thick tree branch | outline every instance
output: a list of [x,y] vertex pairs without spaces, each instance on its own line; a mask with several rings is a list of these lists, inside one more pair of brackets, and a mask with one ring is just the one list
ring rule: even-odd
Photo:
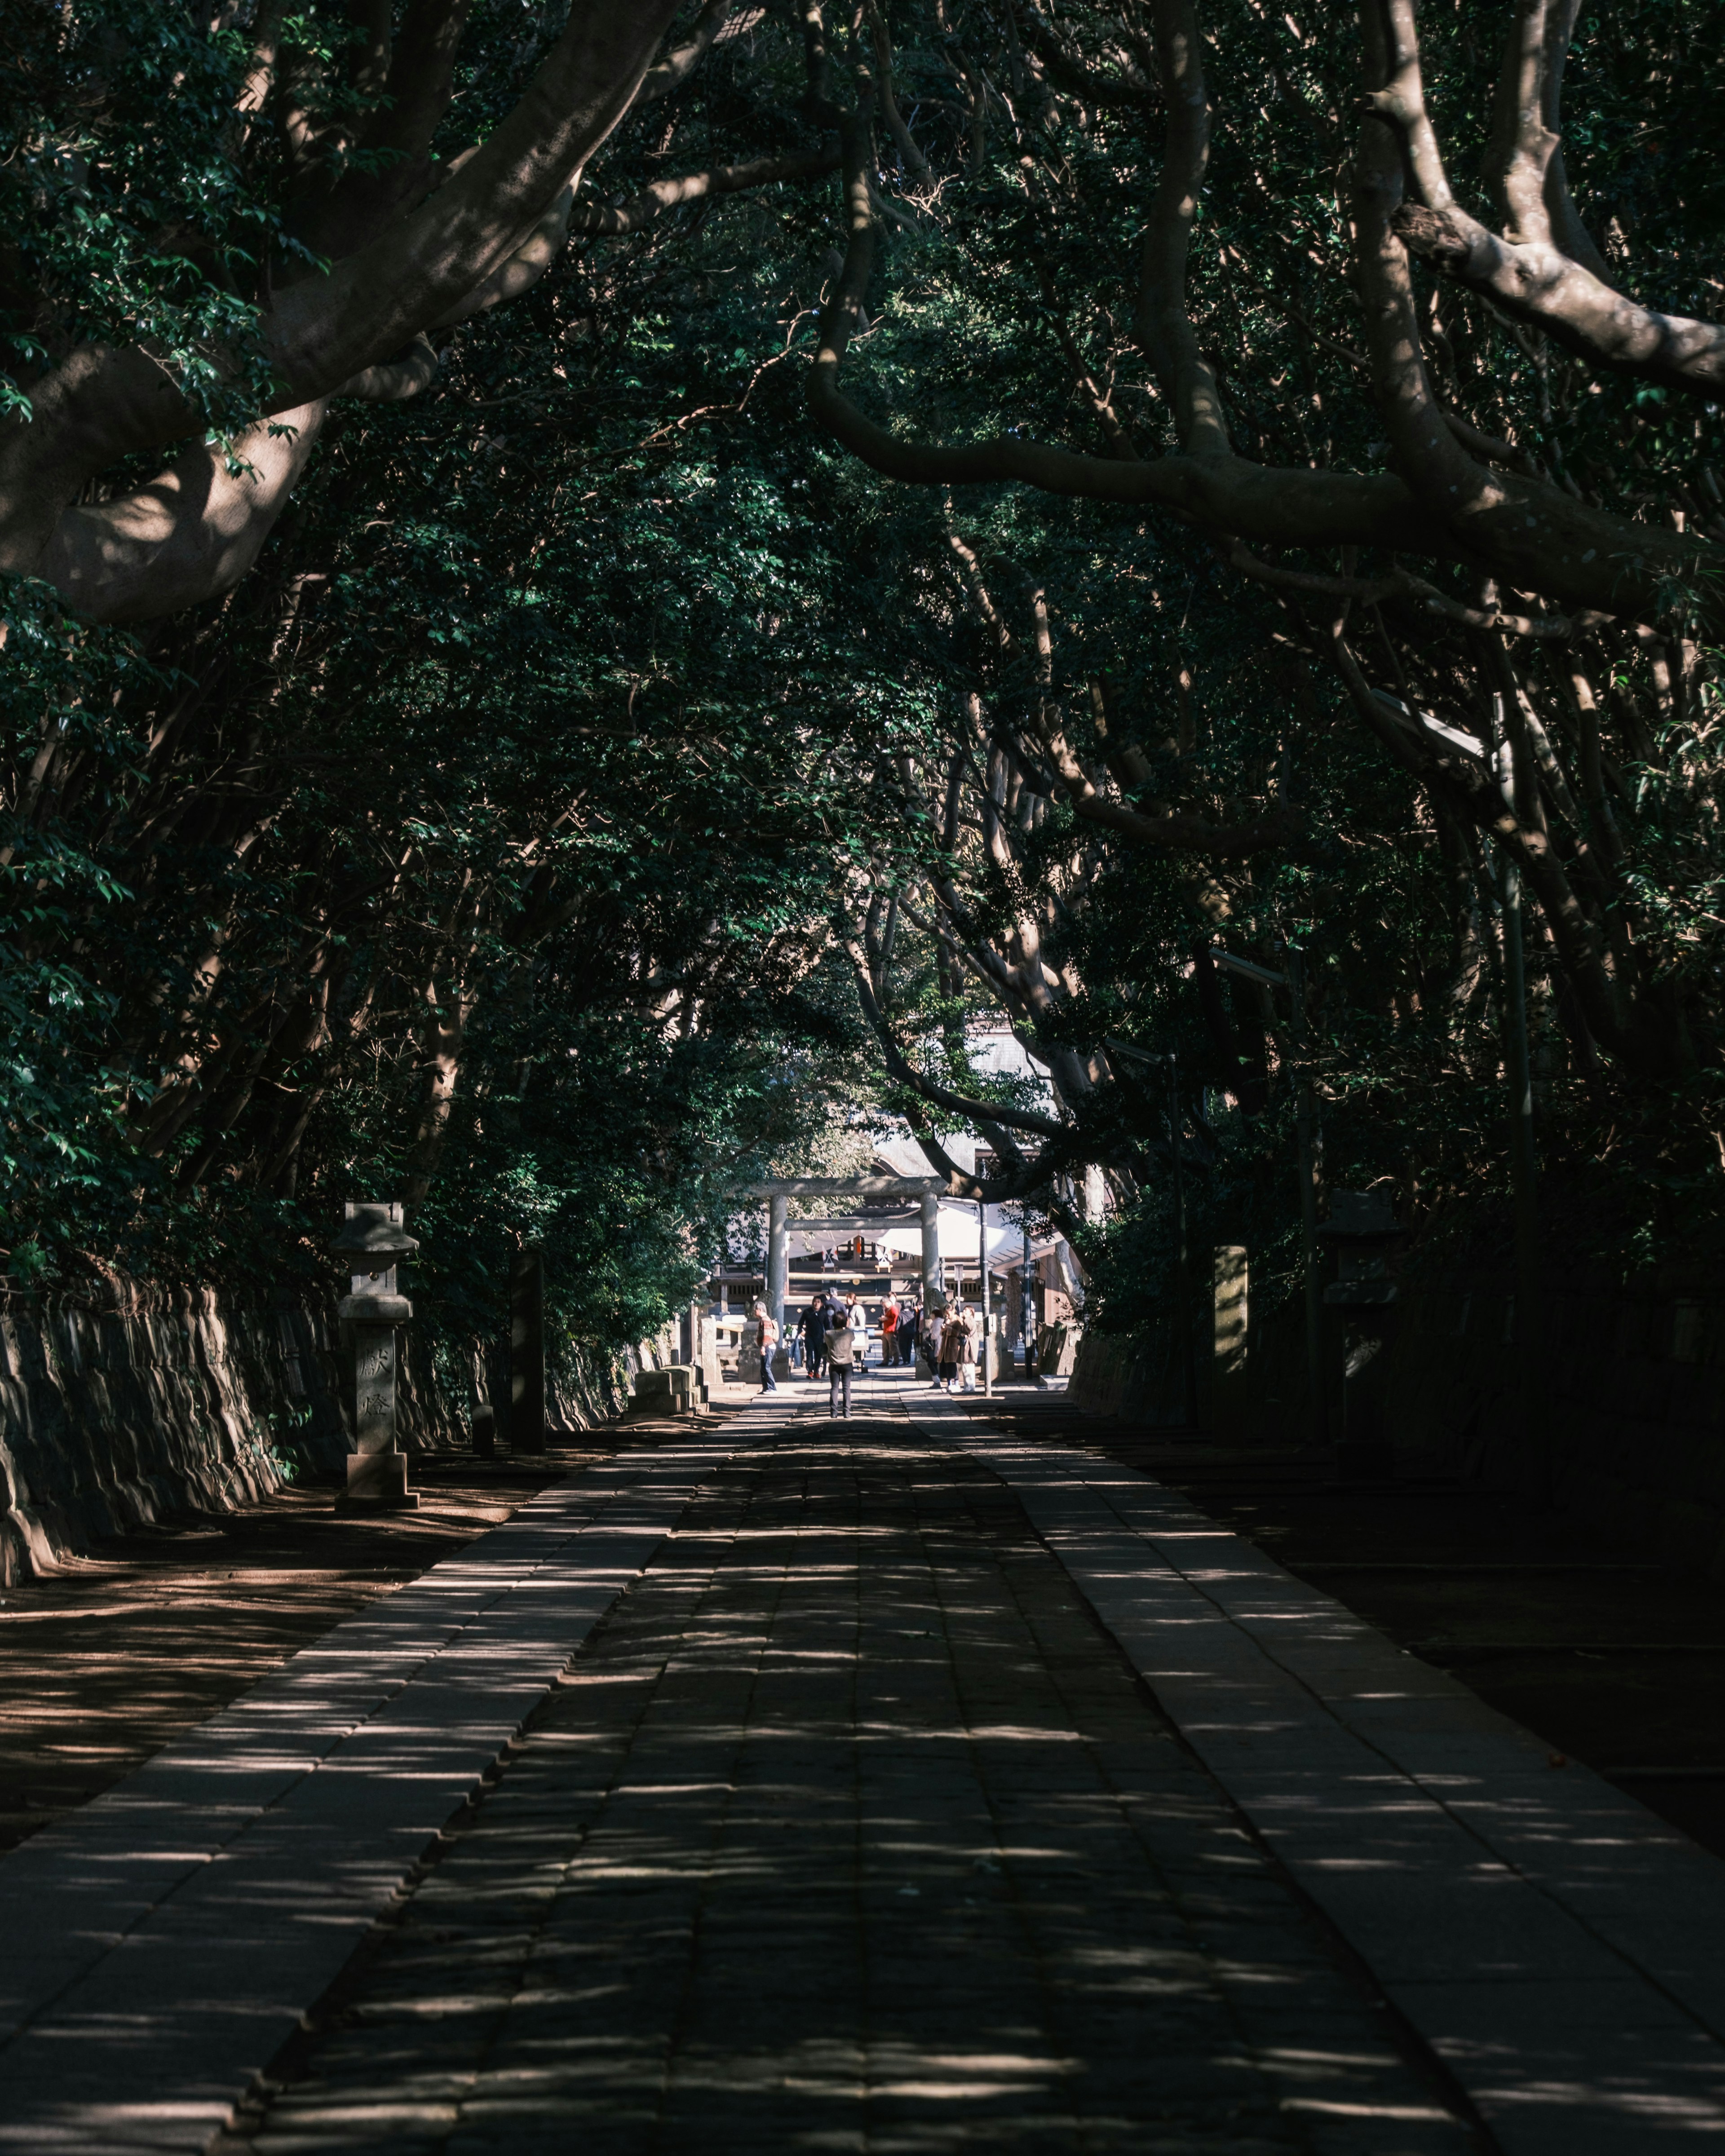
[[[1368,94],[1368,105],[1397,128],[1420,202],[1395,207],[1393,228],[1404,244],[1466,286],[1599,367],[1714,400],[1725,385],[1725,326],[1643,308],[1613,289],[1574,213],[1558,157],[1557,89],[1574,10],[1572,0],[1522,0],[1512,24],[1497,97],[1487,169],[1513,222],[1502,237],[1474,218],[1454,198],[1425,101],[1413,0],[1381,0],[1387,54],[1382,87]],[[1368,34],[1376,31],[1376,0],[1366,0]],[[1564,250],[1558,234],[1585,249],[1579,260]]]
[[875,992],[866,954],[855,938],[846,938],[845,947],[855,976],[860,1004],[880,1045],[888,1072],[896,1081],[911,1089],[932,1106],[973,1123],[983,1122],[1050,1139],[1063,1139],[1070,1135],[1066,1127],[1033,1111],[1013,1109],[963,1095],[926,1077],[913,1066],[898,1047]]
[[844,359],[862,312],[874,261],[874,223],[866,172],[867,135],[860,122],[850,119],[840,126],[848,247],[821,316],[817,352],[808,378],[807,396],[813,415],[847,448],[883,475],[910,484],[944,486],[1018,482],[1056,495],[1165,507],[1204,527],[1274,547],[1374,544],[1425,554],[1453,552],[1447,536],[1399,479],[1260,467],[1231,456],[1178,456],[1139,463],[1080,454],[1015,438],[954,447],[901,436],[867,418],[839,388]]
[[136,623],[158,618],[229,588],[250,569],[304,469],[323,424],[325,401],[316,400],[256,425],[236,439],[233,453],[248,468],[231,475],[221,448],[201,443],[189,449],[153,482],[118,501],[74,506],[63,515],[38,571],[83,618],[105,623]]
[[1581,220],[1568,187],[1562,144],[1561,102],[1563,76],[1582,0],[1553,0],[1548,16],[1543,109],[1545,124],[1553,138],[1553,146],[1545,173],[1546,204],[1552,236],[1558,249],[1608,286],[1612,282],[1609,270]]
[[519,245],[455,305],[428,326],[434,331],[450,328],[477,314],[518,298],[540,281],[562,247],[568,234],[579,172],[567,182]]
[[1558,142],[1555,131],[1546,124],[1544,86],[1549,19],[1553,12],[1549,0],[1517,0],[1507,38],[1482,172],[1487,185],[1501,204],[1507,234],[1521,243],[1548,244],[1552,239],[1546,190],[1550,161]]
[[235,159],[244,151],[252,128],[264,110],[275,80],[280,49],[280,27],[285,0],[264,0],[257,11],[252,31],[253,44],[249,65],[235,101],[232,122],[225,131],[228,146]]
[[304,207],[295,220],[299,235],[313,254],[340,258],[376,236],[393,218],[423,196],[432,177],[431,143],[449,105],[456,55],[473,0],[413,0],[398,34],[392,41],[383,93],[362,134],[365,148],[381,156],[350,167],[330,192]]
[[734,9],[735,0],[707,0],[684,44],[673,49],[646,71],[634,101],[638,107],[662,98],[680,88],[690,79]]
[[[935,1173],[945,1178],[949,1195],[993,1204],[1012,1202],[1047,1192],[1053,1178],[1088,1161],[1091,1156],[1075,1132],[1069,1130],[1060,1142],[1050,1142],[1034,1158],[1003,1176],[980,1178],[958,1166],[929,1127],[929,1119],[910,1103],[906,1115],[920,1147]],[[1000,1158],[1010,1160],[1015,1150],[1007,1132],[983,1122],[979,1126]],[[1051,1213],[1058,1210],[1050,1194],[1043,1201]]]
[[1154,21],[1157,62],[1168,115],[1163,159],[1142,249],[1134,331],[1173,408],[1181,446],[1189,456],[1209,459],[1229,456],[1230,445],[1214,372],[1200,352],[1187,304],[1186,282],[1192,231],[1209,162],[1209,112],[1200,37],[1194,0],[1155,0]]
[[891,45],[886,25],[875,0],[868,0],[866,12],[875,60],[875,92],[880,111],[908,177],[924,181],[931,176],[929,164],[912,137],[896,100]]
[[573,214],[570,228],[583,236],[616,236],[634,232],[674,208],[691,203],[834,171],[839,163],[839,153],[835,148],[754,160],[738,165],[716,167],[657,181],[619,207],[588,204]]
[[1034,6],[1024,6],[1019,18],[1025,40],[1038,56],[1050,80],[1093,106],[1143,110],[1155,100],[1153,85],[1125,62],[1117,74],[1107,74],[1086,64],[1064,43],[1057,32]]
[[[282,291],[261,327],[279,386],[272,407],[284,412],[316,400],[394,352],[459,304],[515,252],[563,187],[626,112],[675,2],[649,0],[624,10],[579,0],[567,28],[513,110],[449,182],[383,234],[319,275]],[[82,347],[32,389],[32,416],[0,426],[0,568],[30,572],[37,569],[60,513],[84,483],[124,454],[203,431],[199,413],[158,360],[139,347]]]
[[423,336],[413,339],[405,352],[396,358],[364,369],[331,392],[331,401],[339,398],[371,403],[400,402],[419,394],[435,377],[439,357],[429,338]]
[[1627,299],[1548,242],[1520,243],[1496,235],[1455,205],[1437,213],[1410,203],[1397,210],[1394,228],[1409,248],[1468,288],[1490,299],[1516,319],[1540,330],[1574,352],[1609,371],[1715,401],[1725,388],[1725,326],[1659,312]]
[[[1717,605],[1709,548],[1589,507],[1553,486],[1491,471],[1470,457],[1445,422],[1427,383],[1407,254],[1395,222],[1402,201],[1403,164],[1397,124],[1373,111],[1363,121],[1352,167],[1352,204],[1375,391],[1398,468],[1426,508],[1446,524],[1455,542],[1515,588],[1546,593],[1567,607],[1656,619],[1686,590],[1709,613]],[[1372,0],[1365,0],[1368,59],[1380,80],[1405,84],[1409,56],[1382,37]],[[1392,32],[1406,0],[1391,0]]]
[[507,257],[628,110],[675,0],[647,0],[623,10],[588,2],[572,11],[569,25],[512,111],[461,170],[400,224],[336,264],[327,278],[307,280],[283,294],[269,324],[270,348],[283,383],[321,389],[443,317]]
[[391,0],[350,0],[349,13],[358,35],[350,52],[348,78],[351,86],[363,97],[376,97],[385,92],[393,55]]
[[[144,489],[107,503],[78,506],[63,515],[40,572],[85,619],[133,623],[158,618],[228,590],[249,570],[299,480],[320,431],[326,403],[341,398],[370,403],[401,402],[419,394],[435,377],[439,358],[429,336],[420,335],[396,358],[365,368],[298,414],[260,424],[235,444],[234,455],[252,468],[237,477],[228,475],[224,452],[208,444],[187,451],[168,472]],[[438,328],[516,297],[540,280],[562,244],[573,188],[567,188],[526,243]],[[286,436],[270,433],[291,418],[295,425]]]

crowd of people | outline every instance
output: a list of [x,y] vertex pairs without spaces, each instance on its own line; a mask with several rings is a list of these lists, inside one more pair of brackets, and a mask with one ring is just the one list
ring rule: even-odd
[[[930,1368],[933,1389],[972,1391],[975,1384],[981,1322],[978,1314],[961,1306],[949,1311],[930,1310],[907,1295],[901,1300],[890,1291],[880,1309],[879,1327],[882,1367],[914,1367],[920,1350]],[[831,1411],[835,1417],[850,1414],[850,1378],[866,1354],[869,1319],[855,1291],[841,1294],[836,1286],[816,1291],[802,1312],[794,1339],[807,1382],[816,1382],[824,1373],[829,1383]],[[760,1353],[762,1390],[778,1389],[773,1364],[781,1329],[763,1301],[757,1301],[753,1312],[755,1339]]]

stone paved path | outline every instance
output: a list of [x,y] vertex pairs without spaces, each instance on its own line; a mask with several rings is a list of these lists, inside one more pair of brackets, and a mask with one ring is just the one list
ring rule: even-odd
[[901,1418],[836,1425],[794,1421],[712,1476],[652,1566],[594,1633],[513,1761],[390,1928],[352,1969],[265,2109],[223,2145],[270,2156],[364,2149],[454,2156],[815,2152],[1065,2151],[1427,2156],[1471,2146],[1431,2081],[1399,2055],[1387,2011],[1349,1969],[1165,1721],[1004,1489],[982,1466],[914,1437]]

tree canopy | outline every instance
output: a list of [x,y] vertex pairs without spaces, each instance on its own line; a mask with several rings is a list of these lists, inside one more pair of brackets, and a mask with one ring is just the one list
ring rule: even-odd
[[[1287,1245],[1295,1079],[1319,1089],[1331,1177],[1385,1178],[1434,1219],[1497,1204],[1513,1171],[1520,1009],[1547,1194],[1628,1250],[1712,1233],[1725,1164],[1717,871],[1721,223],[1706,124],[1719,64],[1694,7],[1374,1],[1304,21],[1257,6],[939,4],[539,9],[449,0],[180,8],[25,7],[0,177],[0,296],[10,357],[0,442],[8,743],[5,1111],[14,1277],[76,1265],[303,1264],[332,1196],[390,1186],[420,1207],[451,1312],[477,1309],[510,1238],[549,1240],[588,1337],[636,1333],[699,1275],[734,1190],[834,1116],[904,1117],[956,1189],[1045,1205],[1070,1229],[1124,1322],[1162,1277],[1168,1147],[1181,1146],[1218,1228]],[[1009,1025],[1050,1074],[1046,1090],[980,1075],[968,1048],[978,1022]],[[1181,1055],[1174,1118],[1108,1042]],[[940,1142],[957,1126],[984,1135],[999,1164],[979,1183]],[[1112,1186],[1112,1230],[1081,1219],[1086,1166]]]

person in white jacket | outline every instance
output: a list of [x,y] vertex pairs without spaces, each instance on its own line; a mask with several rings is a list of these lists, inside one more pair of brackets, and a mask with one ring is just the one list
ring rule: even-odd
[[977,1345],[981,1329],[979,1315],[967,1307],[961,1311],[959,1319],[962,1337],[959,1345],[957,1360],[961,1389],[968,1393],[975,1389],[977,1366]]

